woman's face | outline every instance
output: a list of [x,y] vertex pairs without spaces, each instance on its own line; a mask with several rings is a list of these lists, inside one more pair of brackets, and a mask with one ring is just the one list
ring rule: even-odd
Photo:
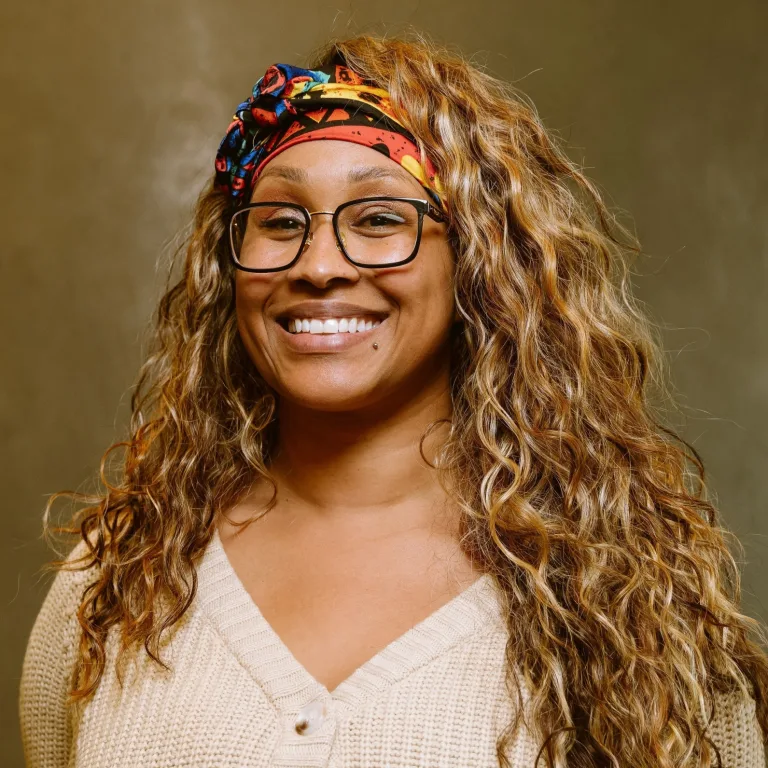
[[[419,252],[411,262],[399,267],[370,269],[354,266],[337,247],[330,215],[312,216],[312,241],[291,269],[261,274],[236,270],[236,310],[239,333],[256,368],[280,397],[314,410],[341,411],[371,407],[387,399],[408,400],[446,383],[450,328],[454,320],[453,279],[453,255],[447,240],[446,226],[425,215]],[[374,149],[345,141],[321,140],[301,143],[280,153],[263,168],[252,193],[252,202],[269,201],[295,202],[313,211],[331,211],[351,199],[374,196],[428,198],[424,189],[406,170]],[[291,334],[284,319],[290,316],[304,319],[382,317],[379,326],[362,333]],[[355,305],[360,309],[333,308],[334,301]]]

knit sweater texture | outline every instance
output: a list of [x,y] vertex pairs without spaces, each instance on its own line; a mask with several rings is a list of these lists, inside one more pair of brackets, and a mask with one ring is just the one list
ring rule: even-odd
[[[76,613],[83,590],[93,578],[91,570],[57,572],[33,626],[24,658],[19,695],[21,731],[27,768],[206,768],[215,766],[261,768],[492,768],[498,765],[495,740],[513,718],[512,700],[505,687],[505,647],[508,634],[494,577],[488,573],[373,656],[331,692],[318,682],[294,657],[262,615],[232,567],[216,531],[197,565],[198,592],[189,610],[163,639],[161,657],[172,669],[163,670],[142,651],[131,654],[123,668],[123,686],[119,685],[115,664],[120,627],[113,627],[107,640],[107,666],[95,694],[84,707],[66,707],[65,699],[80,637]],[[765,757],[753,699],[732,694],[721,697],[709,733],[721,752],[724,768],[765,768]],[[507,754],[513,768],[534,768],[538,739],[523,725]],[[74,548],[70,560],[86,552],[83,541]],[[524,702],[531,695],[522,687]]]

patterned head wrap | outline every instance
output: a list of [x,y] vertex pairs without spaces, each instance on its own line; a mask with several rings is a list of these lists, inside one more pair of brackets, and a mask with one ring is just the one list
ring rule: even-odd
[[419,160],[420,153],[414,139],[393,113],[388,92],[363,79],[338,59],[328,69],[310,70],[284,64],[273,64],[254,86],[250,97],[239,105],[216,156],[216,184],[236,201],[247,200],[257,177],[267,161],[280,152],[303,141],[322,139],[346,140],[373,148],[398,163],[418,180],[438,208],[445,210],[444,194],[431,161],[425,155],[423,167]]

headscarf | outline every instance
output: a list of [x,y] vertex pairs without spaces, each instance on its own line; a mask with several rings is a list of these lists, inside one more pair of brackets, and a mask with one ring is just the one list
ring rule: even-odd
[[445,212],[444,194],[432,163],[426,155],[422,166],[418,147],[413,137],[394,115],[388,92],[363,78],[338,59],[326,69],[311,70],[280,63],[271,65],[253,87],[251,96],[239,105],[216,156],[216,184],[236,201],[247,201],[256,179],[264,165],[278,153],[303,141],[322,139],[345,140],[373,148],[398,163],[418,180],[436,206]]

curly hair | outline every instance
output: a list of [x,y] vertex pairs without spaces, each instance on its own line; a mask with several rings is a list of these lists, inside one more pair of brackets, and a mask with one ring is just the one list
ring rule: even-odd
[[[763,626],[740,612],[740,572],[728,545],[730,537],[708,497],[703,462],[694,448],[662,421],[663,407],[672,400],[659,332],[630,292],[631,261],[641,249],[540,119],[526,96],[456,53],[418,35],[395,38],[366,35],[328,43],[311,66],[324,66],[339,52],[352,68],[388,90],[400,118],[438,169],[450,207],[449,233],[455,253],[454,301],[463,320],[451,342],[451,432],[433,466],[462,513],[462,547],[496,577],[508,615],[507,666],[519,670],[533,695],[498,740],[498,761],[522,721],[535,731],[548,766],[602,765],[665,768],[684,765],[711,766],[717,749],[705,735],[719,694],[739,691],[755,699],[759,726],[768,734],[768,663]],[[130,437],[105,451],[99,474],[104,493],[58,492],[45,504],[44,529],[49,536],[51,504],[62,494],[89,504],[55,532],[82,536],[89,552],[69,568],[100,566],[79,607],[80,641],[69,701],[84,700],[95,691],[104,669],[106,632],[121,622],[121,655],[139,643],[160,666],[160,638],[188,610],[198,588],[194,563],[208,544],[219,516],[238,503],[256,476],[273,484],[272,508],[278,488],[268,468],[275,441],[276,395],[257,372],[238,335],[234,310],[234,275],[225,239],[229,199],[211,183],[199,196],[192,229],[177,253],[184,271],[175,283],[171,273],[154,319],[151,345],[131,397]],[[110,481],[105,468],[109,453],[124,446],[119,481]],[[508,693],[523,703],[511,673]]]

